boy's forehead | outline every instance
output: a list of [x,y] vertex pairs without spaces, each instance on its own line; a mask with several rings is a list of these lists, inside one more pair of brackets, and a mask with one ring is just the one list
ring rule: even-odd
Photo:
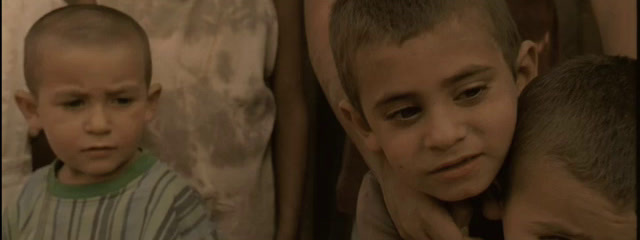
[[97,51],[102,50],[107,50],[115,48],[126,48],[134,51],[143,48],[144,46],[141,39],[133,34],[123,35],[117,38],[116,37],[109,39],[103,39],[99,41],[95,41],[92,39],[86,39],[62,35],[54,33],[44,33],[35,40],[30,43],[34,45],[36,52],[42,52],[48,50],[71,50],[76,49],[93,50]]
[[[353,62],[359,65],[364,62],[370,63],[372,59],[376,58],[392,56],[398,53],[398,49],[404,48],[410,44],[420,48],[445,49],[442,45],[449,42],[466,43],[478,49],[488,49],[492,52],[497,52],[502,53],[502,49],[495,38],[492,34],[492,28],[486,24],[490,24],[488,20],[476,17],[480,11],[474,10],[464,12],[470,12],[477,13],[469,15],[459,14],[450,16],[440,22],[430,29],[426,29],[404,39],[393,38],[391,37],[375,39],[370,42],[364,43],[357,48],[353,55]],[[430,56],[436,58],[441,58],[453,54],[456,48],[448,48],[453,51],[438,51],[438,55]],[[470,51],[469,54],[474,54]]]
[[[130,78],[131,76],[144,75],[144,61],[142,57],[138,58],[137,56],[142,56],[142,52],[131,48],[131,44],[119,44],[116,46],[81,46],[69,44],[52,46],[56,44],[50,42],[43,45],[31,60],[36,61],[31,69],[38,82],[37,85],[50,84],[55,84],[73,79],[66,79],[71,78],[82,79],[84,73],[95,81],[104,78]],[[144,83],[144,79],[139,80]]]
[[[405,77],[422,77],[432,79],[438,82],[444,82],[471,69],[484,68],[493,69],[507,67],[501,50],[488,33],[470,29],[451,20],[450,22],[423,33],[402,43],[384,42],[364,45],[357,50],[353,62],[354,75],[358,82],[358,89],[362,90],[362,86],[370,84],[363,82],[376,78],[384,78],[391,79]],[[485,38],[474,38],[466,35],[474,32],[484,34]]]
[[116,41],[105,44],[100,43],[80,42],[70,40],[59,37],[48,37],[36,42],[32,54],[28,59],[34,63],[39,67],[49,64],[56,63],[63,59],[88,61],[97,60],[97,61],[116,56],[120,58],[144,58],[144,53],[141,45],[133,41]]

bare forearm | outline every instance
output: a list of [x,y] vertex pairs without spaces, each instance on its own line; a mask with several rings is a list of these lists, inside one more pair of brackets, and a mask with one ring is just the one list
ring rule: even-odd
[[346,95],[340,84],[329,41],[329,21],[330,13],[334,0],[304,0],[306,34],[307,36],[309,57],[316,76],[331,108],[348,136],[352,141],[375,176],[379,176],[382,160],[366,149],[362,137],[360,137],[354,128],[340,111],[339,104],[342,100],[346,99]]
[[277,110],[274,145],[274,156],[277,208],[277,226],[276,239],[283,240],[296,238],[299,223],[302,201],[307,155],[308,123],[308,113],[303,92],[302,71],[303,42],[302,21],[302,2],[298,0],[274,0],[278,16],[279,27],[278,48],[274,84],[274,88]]
[[637,30],[637,23],[636,0],[617,0],[613,1],[607,0],[591,0],[592,7],[600,30],[604,53],[610,55],[622,55],[637,58],[636,34]]
[[303,193],[307,154],[307,121],[306,110],[303,106],[296,109],[290,109],[289,114],[284,114],[288,117],[280,118],[277,122],[276,129],[277,129],[275,145],[275,160],[276,188],[278,208],[277,215],[277,239],[295,239],[299,223]]

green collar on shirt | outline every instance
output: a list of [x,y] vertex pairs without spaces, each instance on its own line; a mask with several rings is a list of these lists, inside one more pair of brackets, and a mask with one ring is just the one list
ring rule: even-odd
[[47,179],[48,183],[48,189],[54,196],[62,198],[70,198],[75,199],[88,198],[106,195],[117,191],[123,188],[132,181],[146,172],[153,166],[156,160],[151,154],[146,151],[142,151],[137,159],[126,169],[115,178],[106,182],[84,185],[71,185],[61,183],[57,178],[57,173],[63,164],[60,160],[56,159],[53,165],[50,169]]

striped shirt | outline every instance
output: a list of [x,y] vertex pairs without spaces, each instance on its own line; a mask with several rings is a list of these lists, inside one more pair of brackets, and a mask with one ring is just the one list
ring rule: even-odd
[[149,154],[144,151],[140,157],[116,179],[102,183],[87,185],[66,185],[59,182],[55,176],[62,163],[58,161],[35,172],[22,191],[16,202],[7,206],[2,213],[2,239],[75,240],[103,239],[107,240],[198,239],[215,239],[215,228],[209,218],[199,194],[177,175]]

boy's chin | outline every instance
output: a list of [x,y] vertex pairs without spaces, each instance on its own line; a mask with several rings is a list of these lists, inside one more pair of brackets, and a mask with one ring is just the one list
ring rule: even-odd
[[475,197],[480,195],[487,189],[489,184],[483,184],[480,180],[459,184],[455,184],[447,186],[443,184],[426,189],[422,191],[442,201],[451,202],[455,202],[464,200]]

